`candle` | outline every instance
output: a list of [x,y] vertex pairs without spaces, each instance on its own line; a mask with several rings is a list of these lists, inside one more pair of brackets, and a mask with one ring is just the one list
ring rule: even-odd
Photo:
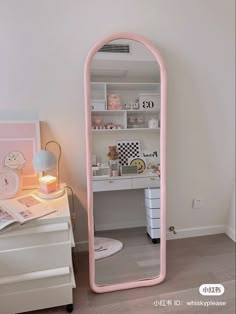
[[46,193],[47,194],[53,192],[57,190],[57,178],[53,176],[49,175],[42,177],[39,179],[40,185],[39,189],[42,193]]

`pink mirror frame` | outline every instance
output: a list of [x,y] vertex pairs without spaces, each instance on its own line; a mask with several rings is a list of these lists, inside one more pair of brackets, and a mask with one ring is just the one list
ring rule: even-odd
[[[138,35],[129,33],[117,33],[106,37],[91,48],[86,59],[84,73],[85,110],[86,125],[86,162],[87,184],[87,200],[88,222],[89,257],[90,288],[97,293],[101,293],[132,288],[156,285],[160,283],[164,280],[166,273],[166,93],[167,87],[165,66],[162,57],[156,48],[144,38]],[[161,114],[160,121],[161,125],[160,138],[160,155],[161,177],[160,181],[161,191],[161,231],[160,254],[160,272],[159,276],[155,278],[131,282],[115,284],[100,286],[95,284],[95,267],[94,244],[94,230],[93,207],[93,197],[92,174],[92,159],[91,142],[92,138],[91,123],[90,89],[90,66],[93,58],[97,51],[109,42],[118,39],[128,39],[137,41],[146,46],[154,55],[160,67],[161,85]]]

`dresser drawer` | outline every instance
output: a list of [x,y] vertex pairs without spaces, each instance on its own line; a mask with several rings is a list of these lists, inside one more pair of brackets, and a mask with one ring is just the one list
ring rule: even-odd
[[46,270],[20,274],[21,275],[8,276],[0,277],[0,296],[19,292],[42,288],[45,288],[59,285],[72,283],[72,274],[69,266],[64,267]]
[[156,198],[160,198],[160,188],[148,188],[150,189],[145,189],[145,198],[151,198],[149,199]]
[[11,250],[4,250],[0,252],[0,276],[7,276],[14,275],[55,268],[67,266],[71,265],[71,242],[69,241],[67,242],[50,245],[37,246]]
[[159,177],[155,176],[156,177],[152,177],[138,178],[137,177],[132,179],[132,188],[135,189],[143,188],[154,187],[158,187],[160,186],[160,182]]
[[35,246],[42,245],[47,245],[48,243],[53,244],[69,241],[71,239],[69,227],[68,223],[59,223],[57,224],[49,224],[38,226],[31,227],[26,225],[18,227],[10,232],[5,233],[0,236],[0,252],[3,250],[8,250]]
[[146,215],[150,217],[151,218],[160,218],[160,209],[156,208],[146,208]]
[[159,239],[160,237],[160,229],[155,228],[157,229],[151,228],[148,224],[147,227],[147,232],[152,239]]
[[103,191],[122,190],[131,189],[132,187],[131,183],[131,179],[110,179],[108,180],[101,180],[93,181],[93,191],[96,192]]
[[148,208],[160,208],[160,199],[151,199],[145,198],[145,206]]
[[71,283],[66,284],[57,285],[45,288],[35,289],[30,290],[26,291],[18,291],[18,293],[10,294],[0,295],[0,314],[9,314],[24,313],[29,311],[42,309],[60,306],[62,306],[73,303],[73,287]]
[[146,216],[146,220],[147,224],[148,225],[152,228],[160,228],[160,218],[151,218],[148,216]]

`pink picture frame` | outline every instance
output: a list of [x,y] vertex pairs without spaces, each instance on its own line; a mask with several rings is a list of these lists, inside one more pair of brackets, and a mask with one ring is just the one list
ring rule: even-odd
[[[85,107],[86,133],[86,162],[87,184],[87,200],[88,222],[89,257],[90,288],[97,293],[101,293],[119,290],[155,285],[160,283],[164,280],[166,273],[166,109],[167,87],[166,71],[164,62],[158,50],[147,40],[141,36],[129,33],[117,33],[106,37],[93,46],[89,52],[85,63],[84,74]],[[90,68],[92,60],[97,51],[109,42],[118,39],[128,39],[137,41],[146,46],[153,54],[160,67],[161,83],[161,112],[160,123],[161,127],[160,134],[160,168],[161,176],[160,180],[161,190],[161,232],[160,255],[160,273],[158,277],[152,279],[142,280],[124,283],[106,285],[102,286],[96,285],[95,280],[95,267],[94,244],[94,226],[93,203],[92,172],[92,154],[91,143],[92,137],[90,96],[91,92],[90,87]]]
[[18,170],[20,172],[22,180],[22,189],[29,189],[34,188],[38,186],[38,176],[33,167],[32,160],[35,153],[39,150],[41,146],[40,141],[40,128],[39,121],[0,121],[0,167],[7,167]]

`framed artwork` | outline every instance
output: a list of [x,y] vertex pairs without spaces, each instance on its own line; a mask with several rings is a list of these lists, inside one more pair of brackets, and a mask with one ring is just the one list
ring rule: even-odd
[[129,158],[134,157],[140,157],[141,151],[140,145],[140,141],[138,140],[131,140],[127,141],[117,141],[117,148],[119,156],[119,161],[122,166],[130,164],[128,162],[128,160]]
[[41,149],[40,140],[40,130],[39,121],[0,121],[0,167],[8,167],[12,169],[18,170],[21,174],[22,180],[22,188],[33,188],[38,186],[38,176],[34,169],[32,162],[33,157],[36,152]]

